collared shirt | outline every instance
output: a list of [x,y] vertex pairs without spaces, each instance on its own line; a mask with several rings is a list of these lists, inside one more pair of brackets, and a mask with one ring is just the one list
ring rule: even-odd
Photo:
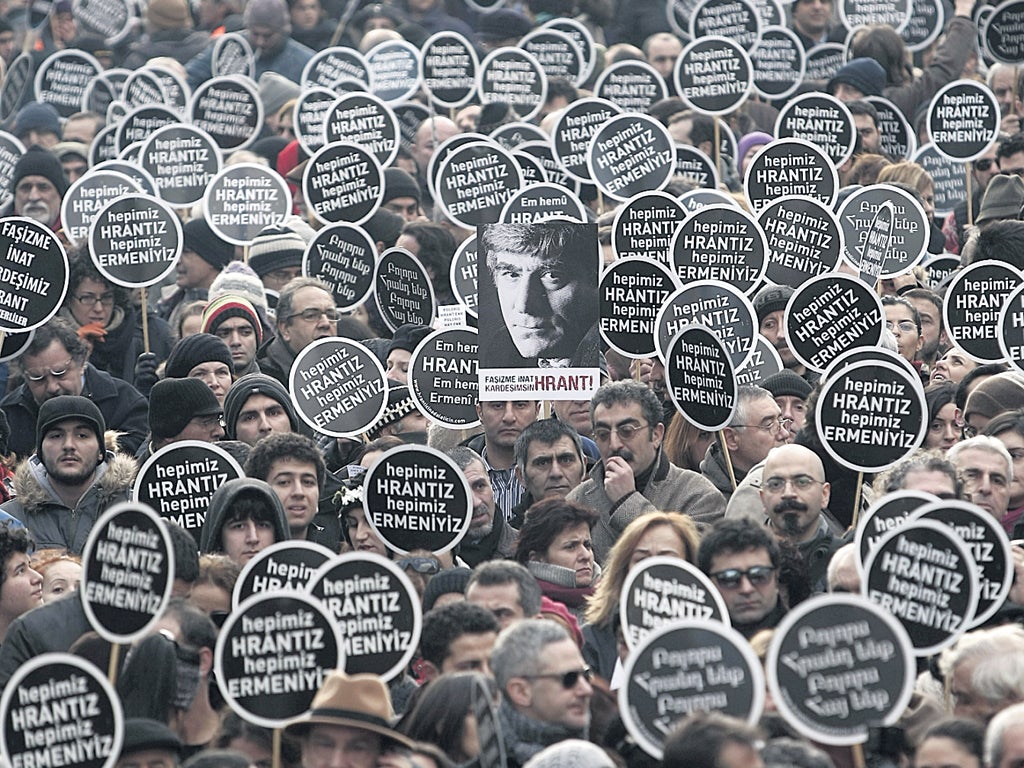
[[514,466],[503,470],[494,468],[490,464],[487,457],[486,444],[481,452],[481,457],[486,468],[492,485],[496,508],[501,511],[504,520],[511,521],[514,509],[521,499],[526,490],[516,475]]

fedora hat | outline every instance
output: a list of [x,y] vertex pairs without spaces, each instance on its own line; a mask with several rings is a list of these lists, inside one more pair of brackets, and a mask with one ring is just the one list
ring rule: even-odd
[[347,675],[343,672],[335,671],[327,678],[314,698],[310,711],[289,723],[285,729],[288,734],[301,737],[308,732],[310,726],[320,724],[362,729],[381,735],[384,739],[410,748],[414,747],[414,741],[390,728],[390,722],[393,715],[388,688],[378,676],[370,674]]

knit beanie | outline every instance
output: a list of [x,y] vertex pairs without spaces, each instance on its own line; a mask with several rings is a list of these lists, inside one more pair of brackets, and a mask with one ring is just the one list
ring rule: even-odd
[[287,34],[291,31],[290,17],[286,3],[282,0],[248,0],[243,13],[243,21],[245,28],[250,29],[254,27],[268,27],[272,29],[281,31]]
[[252,395],[260,394],[270,398],[281,404],[288,416],[292,431],[297,431],[299,427],[298,418],[288,392],[282,384],[272,377],[265,374],[253,373],[239,378],[229,389],[224,400],[225,430],[227,439],[236,440],[236,423],[244,405]]
[[168,379],[174,378],[183,379],[187,377],[192,369],[201,364],[211,362],[222,362],[230,369],[234,369],[230,352],[223,340],[208,333],[198,333],[186,337],[178,341],[171,350],[165,365],[165,374]]
[[208,301],[213,301],[228,295],[245,298],[259,312],[267,312],[267,299],[264,287],[260,279],[250,266],[240,261],[230,261],[214,279],[208,292]]
[[67,192],[68,182],[59,159],[50,151],[33,144],[21,157],[15,165],[11,187],[12,189],[16,188],[19,182],[26,177],[35,175],[44,177],[52,183],[62,197]]
[[199,416],[221,415],[222,410],[213,391],[202,380],[195,378],[168,378],[157,382],[153,387],[150,394],[149,417],[149,427],[153,439],[171,438],[179,434],[192,418]]
[[283,76],[273,71],[266,71],[259,77],[258,86],[258,93],[264,108],[264,115],[276,114],[289,100],[297,98],[301,93],[300,86]]
[[50,103],[30,101],[17,112],[13,125],[13,133],[20,138],[26,135],[29,131],[50,132],[62,137],[62,130],[58,112]]
[[975,219],[975,223],[980,224],[991,219],[1015,219],[1024,205],[1024,180],[1015,175],[997,175],[990,180],[983,197],[979,212]]
[[192,29],[192,18],[186,0],[148,0],[145,15],[146,24],[154,30]]
[[261,230],[250,246],[248,263],[258,276],[262,277],[278,269],[301,266],[307,243],[300,235],[288,227],[280,225],[271,225]]
[[399,421],[416,410],[416,405],[411,396],[409,387],[398,382],[388,380],[389,387],[387,404],[381,417],[368,431],[368,437],[372,440],[378,438],[384,427]]
[[422,340],[434,330],[431,327],[412,324],[406,324],[399,327],[395,332],[388,346],[387,354],[390,355],[392,350],[399,349],[413,352]]
[[222,270],[234,257],[234,246],[217,235],[203,218],[197,217],[186,222],[183,227],[183,246],[185,250],[191,250],[212,266]]
[[803,378],[790,369],[785,369],[764,379],[760,386],[770,392],[773,397],[790,396],[806,400],[812,391],[811,385]]
[[769,134],[759,131],[754,131],[744,135],[738,140],[737,147],[736,165],[739,166],[751,147],[758,145],[766,145],[774,141],[774,137]]
[[72,419],[78,419],[88,423],[94,432],[101,448],[104,446],[105,420],[98,407],[90,399],[80,396],[62,395],[46,400],[40,407],[36,425],[36,449],[37,455],[41,455],[43,438],[49,429],[60,422]]
[[872,58],[863,57],[853,59],[840,67],[828,84],[827,89],[830,94],[834,94],[837,85],[843,83],[858,89],[864,96],[881,96],[886,83],[886,72],[880,64]]
[[201,332],[214,335],[221,324],[227,319],[239,317],[247,321],[254,329],[258,345],[262,344],[263,338],[262,324],[256,311],[252,304],[243,297],[231,294],[222,296],[207,304],[202,315]]
[[544,749],[525,762],[524,768],[614,768],[615,764],[605,751],[595,744],[579,739],[566,739]]
[[424,613],[430,611],[441,596],[449,594],[463,594],[472,574],[472,570],[463,566],[449,569],[443,569],[432,577],[425,588],[422,601]]
[[362,226],[374,243],[381,242],[388,248],[393,247],[401,233],[405,221],[398,214],[380,207]]
[[756,293],[752,303],[758,319],[759,325],[771,313],[785,309],[791,296],[795,293],[793,288],[789,286],[767,285]]
[[419,203],[421,199],[421,190],[415,179],[407,172],[399,168],[387,168],[385,172],[384,195],[382,205],[396,198],[405,197],[412,197]]
[[991,419],[1006,411],[1024,408],[1024,380],[1016,372],[1004,372],[984,380],[973,389],[967,398],[964,409],[964,418],[966,422],[975,413],[984,418]]

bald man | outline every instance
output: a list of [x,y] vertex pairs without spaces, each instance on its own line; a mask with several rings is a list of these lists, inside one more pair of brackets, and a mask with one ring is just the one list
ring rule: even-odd
[[824,592],[827,586],[826,575],[829,560],[842,543],[831,531],[825,517],[830,496],[830,484],[826,481],[822,462],[814,452],[803,446],[792,444],[774,448],[768,454],[762,475],[760,497],[770,526],[777,537],[794,545],[800,552],[808,571],[808,581],[815,593]]

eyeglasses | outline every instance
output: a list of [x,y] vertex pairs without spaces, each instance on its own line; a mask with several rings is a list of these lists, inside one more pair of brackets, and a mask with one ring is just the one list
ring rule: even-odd
[[630,424],[629,423],[619,425],[613,428],[603,427],[596,427],[593,432],[595,440],[602,443],[607,442],[610,438],[613,431],[616,433],[620,440],[624,442],[629,442],[635,437],[638,432],[649,427],[648,423],[640,424]]
[[397,563],[398,567],[402,569],[412,568],[415,572],[423,574],[437,574],[440,570],[440,564],[436,559],[425,557],[412,557],[400,559]]
[[726,569],[709,575],[721,589],[737,589],[745,576],[752,586],[759,587],[770,583],[776,570],[775,566],[753,566],[745,571],[738,569]]
[[105,307],[112,306],[116,300],[112,292],[103,294],[98,296],[94,294],[85,294],[74,296],[75,300],[84,306],[90,308],[94,306],[98,303]]
[[916,331],[919,332],[918,326],[913,321],[906,320],[897,322],[886,321],[885,326],[887,330],[894,331],[897,329],[902,333],[911,333]]
[[48,375],[54,378],[61,378],[67,374],[74,362],[73,358],[69,358],[65,363],[55,368],[50,368],[43,372],[38,372],[25,370],[24,375],[27,380],[33,382],[39,382],[45,379]]
[[593,679],[593,671],[588,667],[584,667],[583,669],[573,670],[563,673],[555,673],[528,675],[520,676],[529,679],[551,679],[559,681],[564,689],[568,690],[574,688],[582,676],[589,684]]
[[994,158],[982,158],[973,162],[973,169],[981,172],[988,171],[996,161]]
[[816,484],[823,484],[825,481],[819,481],[807,475],[799,475],[792,477],[772,477],[762,481],[762,487],[772,492],[782,492],[790,482],[798,490],[806,490]]
[[322,315],[329,321],[333,322],[338,320],[340,316],[338,311],[335,307],[327,308],[314,308],[306,309],[302,311],[288,315],[286,319],[290,320],[296,317],[301,317],[304,321],[311,322],[318,321]]
[[748,425],[744,424],[734,425],[730,425],[734,428],[751,428],[763,430],[769,432],[775,432],[780,429],[787,430],[793,419],[785,418],[780,418],[771,421],[769,424],[758,424]]

